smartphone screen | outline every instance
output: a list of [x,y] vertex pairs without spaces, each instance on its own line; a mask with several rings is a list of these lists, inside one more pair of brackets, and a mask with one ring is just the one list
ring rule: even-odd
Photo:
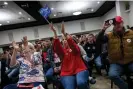
[[105,23],[106,25],[110,25],[109,20],[106,20]]

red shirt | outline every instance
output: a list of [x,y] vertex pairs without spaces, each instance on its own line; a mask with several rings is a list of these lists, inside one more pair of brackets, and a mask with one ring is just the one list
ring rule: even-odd
[[63,49],[63,48],[59,40],[60,39],[55,39],[54,42],[54,50],[62,60],[61,71],[61,76],[67,76],[77,74],[79,72],[87,69],[81,57],[80,50],[78,46],[72,39],[73,38],[69,38],[67,41],[69,45],[70,49]]

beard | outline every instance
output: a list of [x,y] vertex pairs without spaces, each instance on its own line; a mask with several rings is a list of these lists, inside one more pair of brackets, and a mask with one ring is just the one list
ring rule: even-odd
[[124,28],[123,30],[123,27],[122,27],[115,28],[115,31],[118,32],[123,32]]
[[116,32],[122,32],[122,29],[117,29]]

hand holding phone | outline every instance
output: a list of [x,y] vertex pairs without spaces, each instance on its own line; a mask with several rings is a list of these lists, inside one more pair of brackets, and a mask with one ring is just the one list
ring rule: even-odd
[[108,28],[113,24],[113,20],[108,20],[104,22],[103,29],[101,30],[106,30]]

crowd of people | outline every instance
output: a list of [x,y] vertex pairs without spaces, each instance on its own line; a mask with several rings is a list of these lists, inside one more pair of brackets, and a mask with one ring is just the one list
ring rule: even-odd
[[[0,57],[2,66],[1,70],[2,82],[3,89],[31,89],[34,87],[40,86],[46,88],[44,89],[48,89],[48,84],[49,84],[53,83],[56,87],[58,89],[90,89],[89,83],[94,84],[96,83],[95,77],[93,75],[93,69],[95,68],[99,76],[102,76],[102,72],[100,71],[104,68],[106,71],[108,77],[121,89],[129,89],[128,85],[121,77],[122,74],[128,75],[132,73],[133,71],[133,33],[132,28],[127,30],[125,29],[123,24],[124,24],[122,17],[118,16],[114,17],[116,18],[110,19],[112,20],[112,24],[107,21],[105,22],[101,31],[96,36],[90,33],[78,36],[76,35],[71,35],[67,33],[64,25],[64,22],[62,22],[61,27],[62,37],[58,37],[56,28],[54,27],[52,23],[49,26],[55,37],[43,40],[38,40],[33,44],[29,42],[27,36],[23,36],[22,42],[18,43],[17,44],[14,40],[12,43],[9,50],[6,50]],[[114,26],[112,31],[106,34],[105,32],[107,28],[111,26],[112,25]]]

